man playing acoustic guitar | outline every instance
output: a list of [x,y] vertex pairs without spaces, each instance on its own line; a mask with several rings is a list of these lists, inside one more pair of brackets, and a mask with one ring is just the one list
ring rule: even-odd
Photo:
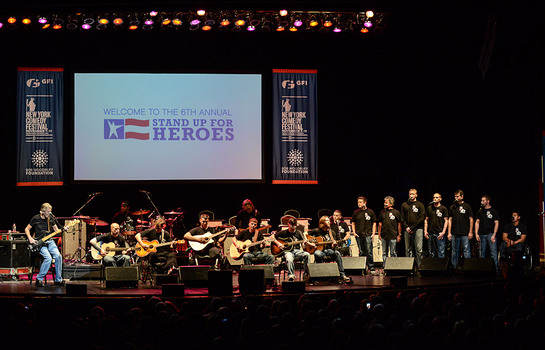
[[[150,263],[155,265],[160,268],[161,272],[165,273],[169,273],[178,268],[176,256],[173,250],[176,241],[172,241],[172,237],[170,236],[169,232],[164,229],[165,225],[165,221],[163,217],[158,217],[154,223],[154,227],[143,231],[135,235],[138,245],[145,250],[152,249],[157,249],[149,253]],[[154,241],[158,242],[159,247],[154,248],[151,244]],[[146,241],[141,240],[146,237]],[[169,242],[171,244],[164,244]],[[163,266],[157,266],[161,264]]]
[[223,244],[227,236],[228,230],[217,232],[214,227],[209,227],[209,215],[205,213],[202,213],[199,218],[199,226],[193,228],[184,235],[184,239],[188,241],[196,256],[196,258],[201,258],[207,256],[215,260],[214,268],[220,268],[220,261],[222,257],[221,253]]
[[110,225],[111,229],[111,232],[95,237],[90,240],[90,245],[98,252],[97,257],[93,254],[93,258],[97,259],[101,259],[104,266],[112,266],[116,267],[121,266],[126,267],[130,265],[130,258],[128,254],[129,250],[129,246],[126,240],[120,233],[120,225],[114,222]]
[[276,236],[276,241],[271,244],[271,250],[275,256],[276,255],[283,254],[286,262],[289,282],[295,280],[295,272],[294,258],[297,258],[303,261],[305,273],[307,273],[308,269],[307,265],[310,258],[310,254],[301,248],[307,243],[307,239],[303,233],[299,230],[297,230],[297,220],[291,217],[288,221],[288,228],[279,232]]
[[[350,278],[345,274],[342,259],[340,252],[336,249],[338,245],[337,241],[333,240],[330,227],[330,218],[327,216],[322,216],[319,221],[319,227],[308,232],[308,249],[314,250],[314,255],[316,263],[322,263],[324,260],[324,256],[329,256],[337,263],[340,276],[343,282],[351,282]],[[321,245],[322,251],[319,244],[328,242],[329,247]]]
[[265,253],[262,249],[264,248],[266,239],[264,239],[263,233],[257,229],[258,220],[252,217],[249,221],[249,225],[248,229],[242,230],[234,237],[232,239],[233,244],[238,251],[242,253],[245,249],[245,242],[249,241],[253,243],[262,242],[260,243],[249,247],[249,251],[244,253],[242,257],[245,265],[252,265],[252,258],[263,259],[265,264],[274,264],[274,257],[270,254]]

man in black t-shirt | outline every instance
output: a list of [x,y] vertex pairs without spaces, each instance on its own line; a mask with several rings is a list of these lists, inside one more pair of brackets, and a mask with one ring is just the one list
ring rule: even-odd
[[512,212],[512,221],[505,225],[503,232],[502,239],[502,243],[500,249],[502,256],[505,256],[512,252],[523,252],[525,248],[525,242],[527,235],[527,229],[526,225],[520,222],[521,216],[516,212]]
[[[28,224],[25,228],[25,233],[30,244],[35,244],[41,239],[47,235],[58,230],[56,223],[56,220],[52,213],[52,206],[48,203],[43,203],[40,210],[39,214],[33,216]],[[44,242],[40,249],[40,254],[43,258],[43,260],[38,274],[36,278],[36,286],[41,287],[45,287],[44,279],[53,261],[55,262],[55,280],[54,284],[60,286],[64,285],[62,274],[62,257],[58,248],[53,239],[50,238]]]
[[386,196],[384,199],[384,209],[379,213],[378,222],[378,232],[380,239],[381,237],[383,252],[383,264],[385,263],[389,252],[390,257],[397,257],[396,244],[401,241],[402,223],[401,213],[393,207],[395,202],[394,198],[390,196]]
[[487,250],[487,246],[489,247],[491,256],[494,260],[496,269],[498,268],[497,239],[497,233],[499,229],[499,214],[497,210],[490,205],[490,198],[487,194],[481,197],[481,206],[476,215],[475,228],[475,237],[478,242],[480,242],[480,257],[484,259]]
[[[174,242],[168,231],[165,230],[165,219],[159,216],[155,221],[153,227],[136,234],[135,237],[139,245],[145,249],[149,248],[148,242],[149,243],[155,241],[159,244],[166,244],[163,246],[156,248],[157,252],[152,252],[148,255],[150,262],[160,269],[164,273],[170,273],[178,267],[176,256],[173,251],[174,246]],[[148,243],[142,241],[144,237]]]
[[357,198],[357,203],[358,209],[354,211],[351,221],[352,229],[356,237],[356,241],[358,245],[359,252],[359,256],[366,256],[367,266],[372,270],[374,266],[373,255],[372,247],[373,249],[373,237],[377,231],[377,218],[375,212],[371,209],[367,207],[367,198],[362,196]]
[[426,218],[424,224],[424,235],[428,242],[428,250],[431,257],[445,258],[445,237],[448,227],[448,210],[445,206],[441,204],[442,196],[438,193],[433,194],[433,202],[428,207],[426,211]]
[[473,212],[471,207],[468,203],[464,202],[464,194],[462,190],[457,190],[454,194],[455,200],[454,204],[449,209],[449,218],[448,237],[452,242],[452,253],[451,260],[453,268],[458,268],[458,260],[460,252],[460,248],[462,249],[464,258],[470,258],[471,254],[469,246],[469,242],[473,236]]
[[[120,227],[118,223],[113,223],[109,226],[111,227],[111,232],[95,237],[90,240],[90,245],[97,250],[102,258],[102,263],[106,266],[115,266],[113,267],[121,266],[126,267],[130,265],[130,257],[128,254],[129,250],[129,246],[126,240],[120,233]],[[128,248],[124,250],[117,250],[113,256],[108,255],[108,251],[104,249],[104,244],[109,244],[113,243],[114,248]]]
[[252,265],[252,258],[262,259],[265,264],[274,264],[274,259],[273,255],[266,253],[262,250],[265,246],[264,237],[261,231],[257,229],[258,221],[255,217],[249,220],[248,228],[240,231],[238,233],[232,240],[233,244],[238,251],[242,252],[245,250],[243,246],[245,241],[250,241],[250,244],[262,241],[260,244],[254,245],[248,248],[248,252],[245,252],[242,257],[245,265]]
[[216,228],[208,226],[209,222],[209,215],[206,213],[202,213],[199,218],[199,226],[193,228],[184,235],[184,239],[191,242],[191,241],[200,243],[205,246],[201,249],[193,249],[197,258],[201,258],[207,256],[215,260],[214,267],[219,268],[220,266],[220,261],[222,257],[221,253],[223,244],[227,236],[228,231],[210,239],[209,236],[216,234]]
[[118,223],[123,234],[126,232],[135,232],[137,224],[137,217],[131,214],[129,202],[123,201],[120,207],[120,211],[115,214],[112,219],[112,223]]
[[409,197],[406,202],[402,203],[400,213],[401,213],[403,230],[404,234],[405,252],[405,257],[416,257],[416,263],[419,267],[422,258],[423,250],[423,241],[424,235],[423,230],[423,226],[425,218],[425,206],[419,201],[417,199],[418,194],[416,189],[413,188],[409,190]]
[[[285,259],[288,272],[288,279],[292,282],[295,278],[295,271],[294,258],[300,259],[303,263],[305,272],[309,271],[307,265],[310,259],[310,254],[301,248],[307,243],[307,239],[303,233],[297,229],[297,220],[291,217],[288,221],[288,228],[279,232],[275,236],[275,240],[272,244],[276,245],[281,250],[287,249],[283,253]],[[293,242],[301,242],[296,244],[288,245]]]
[[242,204],[242,208],[237,214],[235,220],[235,226],[237,229],[246,230],[249,226],[249,222],[251,218],[255,218],[257,221],[257,228],[261,228],[261,214],[255,207],[253,203],[250,199],[245,199]]
[[348,256],[350,253],[349,241],[350,239],[350,230],[348,226],[343,219],[341,210],[335,210],[333,214],[333,220],[331,223],[331,228],[333,239],[338,242],[338,249],[342,256]]

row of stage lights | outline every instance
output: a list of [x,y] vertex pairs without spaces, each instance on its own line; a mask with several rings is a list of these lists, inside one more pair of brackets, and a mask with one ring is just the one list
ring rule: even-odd
[[318,12],[298,11],[290,12],[286,10],[277,11],[231,11],[209,12],[205,10],[196,10],[198,11],[170,13],[153,11],[143,13],[117,14],[101,14],[94,16],[90,16],[80,13],[63,16],[57,14],[50,16],[28,16],[0,18],[0,29],[27,29],[31,28],[60,30],[61,29],[74,30],[78,29],[89,30],[104,30],[110,28],[116,29],[125,28],[129,30],[151,30],[155,28],[172,29],[187,28],[194,31],[228,30],[239,31],[286,31],[295,32],[304,30],[308,31],[329,32],[356,32],[367,33],[371,31],[381,31],[384,27],[384,14],[374,12],[370,10],[363,12]]

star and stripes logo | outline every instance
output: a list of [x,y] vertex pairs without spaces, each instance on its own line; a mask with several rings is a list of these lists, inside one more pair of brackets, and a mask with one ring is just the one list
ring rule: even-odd
[[144,120],[129,118],[125,119],[104,119],[104,139],[126,139],[149,140],[150,135],[148,130],[149,124],[149,120]]

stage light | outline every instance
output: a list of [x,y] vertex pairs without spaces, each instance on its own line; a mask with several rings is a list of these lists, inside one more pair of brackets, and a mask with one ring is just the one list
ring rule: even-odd
[[163,27],[164,26],[167,26],[171,24],[172,22],[168,17],[164,17],[166,18],[163,18],[161,23]]
[[336,26],[333,30],[333,32],[338,33],[342,32],[342,29],[340,27]]
[[319,25],[319,23],[315,16],[311,17],[311,18],[309,22],[309,26],[311,27],[315,27]]
[[367,18],[371,18],[374,17],[374,12],[370,10],[367,10],[365,14]]
[[179,18],[175,18],[172,20],[172,24],[177,27],[182,25],[182,20]]
[[197,11],[197,15],[202,17],[203,16],[206,14],[206,11],[202,9],[198,10]]
[[138,25],[136,25],[132,24],[134,25],[129,25],[129,30],[134,30],[138,29]]
[[296,18],[293,24],[296,27],[301,27],[303,23],[301,19],[300,18]]
[[82,24],[82,29],[87,30],[91,29],[91,25],[87,23],[83,23],[85,24]]
[[8,18],[7,21],[9,24],[13,24],[17,22],[16,18],[12,16]]
[[62,25],[60,24],[54,24],[53,27],[54,30],[57,30],[62,29]]
[[212,28],[212,26],[208,25],[204,25],[202,28],[203,31],[210,31]]
[[290,25],[289,31],[292,32],[297,32],[298,29],[296,29],[298,28],[292,25],[291,27]]
[[230,23],[229,19],[225,18],[220,22],[220,24],[222,27],[226,27],[230,25]]
[[281,26],[278,26],[276,30],[277,32],[281,32],[285,30],[285,27]]
[[32,22],[30,18],[26,17],[22,19],[22,23],[25,25],[28,25],[32,23],[30,22]]
[[73,30],[77,29],[78,25],[77,20],[73,19],[69,19],[68,24],[67,22],[66,28],[69,30]]
[[42,29],[46,29],[49,28],[51,24],[50,23],[46,23],[42,25]]
[[148,26],[152,26],[154,23],[154,22],[151,18],[147,18],[146,20],[145,18],[144,25]]
[[0,20],[0,30],[3,26],[3,24]]
[[116,17],[113,21],[113,22],[115,26],[119,26],[123,24],[124,22],[124,20],[120,17]]
[[373,26],[372,22],[368,20],[367,19],[364,23],[364,26],[367,28],[369,28]]
[[255,29],[255,26],[250,25],[247,27],[247,31],[251,31],[249,32],[255,31],[256,27]]
[[83,22],[84,24],[88,24],[91,25],[95,22],[94,18],[93,18],[89,16],[85,16],[84,14],[83,19],[84,17]]
[[201,21],[200,20],[195,18],[196,19],[192,19],[190,22],[190,25],[193,26],[197,26],[199,25]]
[[48,21],[46,17],[42,16],[41,15],[38,19],[38,21],[40,24],[44,24],[48,23]]
[[279,11],[279,15],[283,17],[287,16],[288,15],[288,11],[284,9],[283,9]]
[[103,16],[99,16],[98,19],[98,23],[102,25],[108,25],[109,23],[109,19],[107,17]]
[[362,28],[361,28],[360,32],[363,33],[367,33],[370,31],[366,28],[364,27]]
[[240,27],[245,25],[245,20],[241,18],[240,18],[236,20],[235,23],[236,26]]
[[207,17],[205,21],[204,20],[204,25],[207,26],[212,27],[216,22],[216,20],[212,17]]
[[189,28],[191,31],[194,31],[199,29],[200,27],[200,25],[198,24],[195,25],[191,24]]
[[149,14],[151,17],[154,17],[158,15],[158,11],[150,11]]

